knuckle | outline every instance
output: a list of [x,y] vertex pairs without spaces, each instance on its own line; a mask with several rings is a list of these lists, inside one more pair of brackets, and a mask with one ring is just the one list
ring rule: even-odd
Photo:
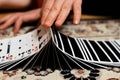
[[48,8],[47,6],[45,9],[44,7],[44,12],[49,12],[50,10],[49,6]]
[[57,6],[53,6],[52,10],[54,11],[58,11],[59,10]]
[[63,6],[62,10],[63,9],[64,10],[68,9],[68,6]]

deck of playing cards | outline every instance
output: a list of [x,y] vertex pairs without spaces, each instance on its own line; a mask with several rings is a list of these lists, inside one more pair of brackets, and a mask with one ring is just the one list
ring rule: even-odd
[[[114,29],[111,24],[109,20],[109,25],[103,24],[96,27],[94,23],[95,21],[92,21],[88,23],[87,24],[81,21],[81,25],[75,25],[77,26],[71,25],[69,21],[66,26],[64,24],[64,28],[61,32],[57,30],[54,26],[50,28],[45,28],[41,26],[40,26],[33,30],[27,33],[9,38],[1,38],[0,41],[0,69],[3,70],[9,70],[21,68],[23,70],[31,69],[32,71],[35,67],[39,70],[45,70],[47,69],[54,70],[58,69],[62,71],[65,70],[80,69],[84,69],[93,70],[97,68],[102,68],[106,69],[109,67],[119,67],[120,65],[120,41],[119,34],[120,30],[119,23],[117,26],[117,21]],[[109,37],[111,36],[109,35],[119,36],[115,39],[109,39],[103,40],[83,38],[87,36],[91,37],[90,33],[96,33],[94,36],[100,36],[99,38],[102,37],[106,33],[102,31],[102,26],[106,26],[110,30],[106,30],[108,34],[104,36]],[[91,25],[91,29],[89,26],[88,29],[82,25],[84,25]],[[77,36],[77,37],[72,36],[68,36],[72,34],[76,34]],[[83,36],[79,37],[78,38],[77,32],[80,36],[80,34]],[[73,32],[73,28],[70,26],[74,26],[75,30]],[[108,33],[111,31],[113,33],[113,34]],[[67,35],[62,33],[63,32],[67,33]],[[98,24],[101,22],[96,22]],[[86,34],[85,36],[81,34]],[[97,31],[99,34],[97,35]],[[112,30],[116,30],[114,31],[112,31]]]

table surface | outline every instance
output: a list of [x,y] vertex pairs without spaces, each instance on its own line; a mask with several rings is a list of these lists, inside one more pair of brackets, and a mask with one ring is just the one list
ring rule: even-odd
[[[4,80],[2,79],[7,80],[9,79],[7,78],[10,78],[10,80],[18,80],[19,79],[20,80],[22,75],[24,74],[25,77],[26,75],[26,79],[24,80],[38,80],[36,79],[40,80],[38,79],[42,78],[42,80],[48,80],[48,79],[53,77],[53,78],[57,76],[59,78],[56,79],[60,80],[64,80],[60,78],[62,77],[58,75],[60,75],[58,71],[55,72],[45,77],[36,76],[32,75],[28,75],[24,72],[18,71],[17,74],[15,72],[15,76],[10,77],[8,76],[10,75],[4,74],[6,75],[2,75],[0,72],[0,80]],[[108,80],[108,77],[111,78],[109,77],[113,76],[111,77],[116,78],[120,77],[120,75],[119,77],[120,73],[110,71],[104,70],[99,71],[101,72],[101,76],[101,77],[97,80]],[[106,19],[110,17],[103,16],[91,15],[87,15],[83,14],[81,17],[81,19]],[[4,17],[6,15],[11,13],[0,13],[0,18]],[[105,74],[108,74],[108,76],[107,76],[106,77]],[[57,80],[55,79],[57,78],[53,79],[53,80]],[[113,79],[116,80],[118,79]],[[56,76],[54,76],[55,74]],[[103,77],[102,75],[104,75]]]

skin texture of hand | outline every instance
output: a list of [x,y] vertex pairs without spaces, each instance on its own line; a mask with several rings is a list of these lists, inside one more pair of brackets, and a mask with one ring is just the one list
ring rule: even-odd
[[29,6],[31,2],[31,0],[0,0],[0,9],[23,9]]
[[6,16],[0,19],[0,25],[1,23],[0,27],[0,31],[1,30],[5,29],[9,27],[14,23],[15,23],[14,29],[14,33],[18,33],[19,30],[23,22],[27,22],[34,21],[39,19],[41,14],[40,15],[41,9],[39,9],[41,8],[37,9],[25,12],[20,12],[9,14]]
[[43,3],[41,11],[41,25],[45,26],[46,27],[51,27],[54,22],[56,23],[54,24],[58,27],[60,27],[62,25],[69,14],[71,10],[72,9],[74,13],[73,19],[73,23],[75,24],[79,24],[81,15],[81,10],[82,0],[44,0]]

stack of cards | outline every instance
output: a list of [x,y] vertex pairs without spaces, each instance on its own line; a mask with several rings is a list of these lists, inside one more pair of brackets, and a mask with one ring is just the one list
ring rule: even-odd
[[[13,39],[6,39],[6,41],[2,42],[3,40],[0,41],[1,44],[4,44],[2,45],[0,45],[0,48],[2,48],[2,51],[0,52],[1,60],[0,58],[1,63],[0,65],[0,69],[9,70],[18,68],[22,68],[24,70],[29,69],[33,69],[36,67],[40,70],[45,70],[49,68],[49,69],[53,70],[58,69],[62,71],[64,70],[81,69],[88,69],[105,68],[105,69],[109,67],[119,67],[120,65],[120,41],[119,39],[115,40],[92,40],[81,38],[76,38],[67,36],[63,34],[58,31],[53,27],[52,28],[45,30],[47,29],[40,29],[34,30],[34,31],[24,35],[16,37],[15,37],[14,41]],[[2,46],[6,45],[3,48]]]

